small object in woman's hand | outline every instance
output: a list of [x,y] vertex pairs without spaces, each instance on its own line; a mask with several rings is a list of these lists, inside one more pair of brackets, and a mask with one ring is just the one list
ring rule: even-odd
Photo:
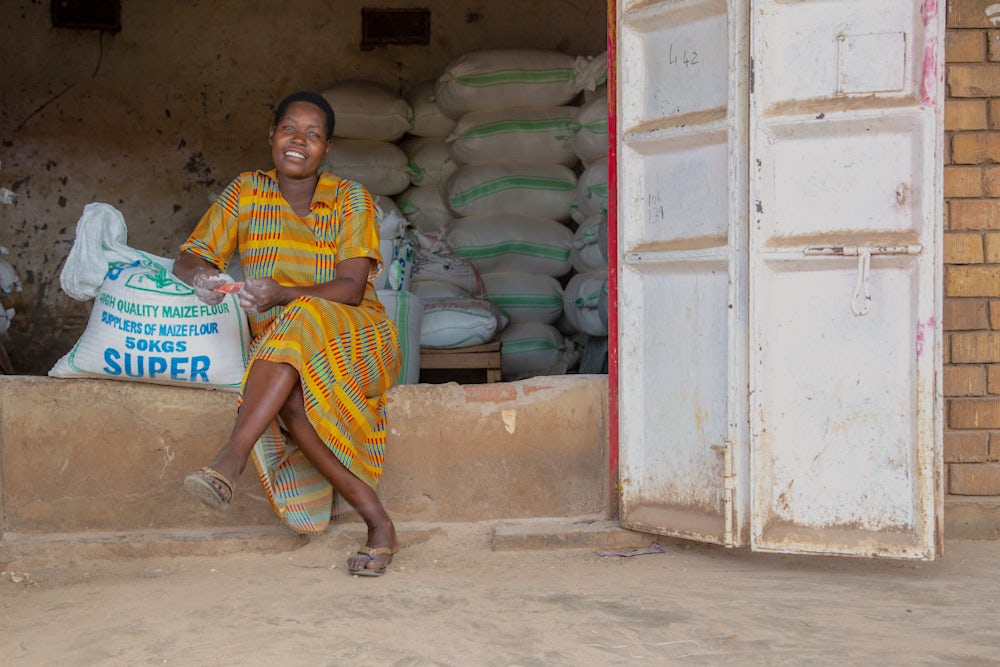
[[244,282],[226,282],[214,288],[215,291],[227,294],[235,294],[240,292],[243,286]]

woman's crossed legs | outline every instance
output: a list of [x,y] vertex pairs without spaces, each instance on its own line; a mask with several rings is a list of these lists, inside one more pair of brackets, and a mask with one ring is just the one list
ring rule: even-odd
[[[381,573],[398,547],[394,526],[373,488],[351,473],[324,443],[307,418],[298,372],[288,364],[259,360],[253,363],[244,388],[242,403],[229,439],[210,464],[210,468],[229,480],[237,480],[245,467],[255,442],[278,415],[305,457],[328,480],[331,485],[359,514],[367,525],[367,545],[369,552],[356,554],[348,560],[349,572],[360,573],[364,570]],[[208,479],[221,492],[222,480]],[[231,487],[224,492],[231,494]]]

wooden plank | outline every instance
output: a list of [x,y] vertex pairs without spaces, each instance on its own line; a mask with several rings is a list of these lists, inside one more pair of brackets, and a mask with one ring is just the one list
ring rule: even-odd
[[497,369],[501,367],[501,356],[499,351],[493,352],[450,354],[443,354],[438,351],[427,351],[421,350],[420,368],[442,368],[447,369],[456,368],[460,369],[465,368]]
[[420,368],[430,370],[484,370],[486,374],[486,381],[490,383],[500,381],[501,357],[501,342],[497,341],[482,345],[448,349],[421,348],[420,363]]

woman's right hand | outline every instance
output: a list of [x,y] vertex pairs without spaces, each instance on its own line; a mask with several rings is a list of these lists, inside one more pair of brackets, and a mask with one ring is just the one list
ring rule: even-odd
[[196,275],[191,282],[196,296],[199,300],[208,305],[217,305],[225,298],[226,294],[215,289],[225,283],[233,282],[233,279],[227,274],[218,273],[214,274],[204,272]]
[[257,313],[262,313],[277,305],[286,305],[289,301],[286,288],[270,278],[247,278],[239,294],[239,304],[245,310]]

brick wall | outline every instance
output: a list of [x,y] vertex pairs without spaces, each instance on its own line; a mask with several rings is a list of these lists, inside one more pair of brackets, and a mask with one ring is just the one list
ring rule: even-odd
[[1000,495],[1000,24],[994,28],[984,10],[998,0],[949,0],[947,8],[944,185],[945,209],[944,258],[944,363],[943,376],[945,407],[944,457],[947,470],[947,492],[958,495]]

